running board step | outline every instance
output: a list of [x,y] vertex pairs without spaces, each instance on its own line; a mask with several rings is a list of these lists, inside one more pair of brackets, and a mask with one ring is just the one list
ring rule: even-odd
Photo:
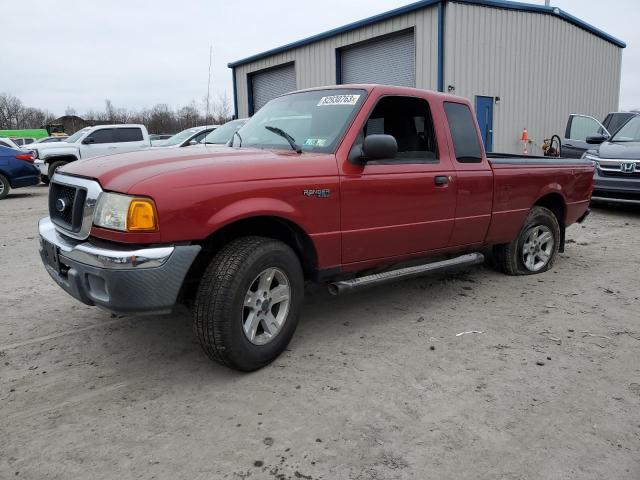
[[484,255],[480,253],[472,253],[449,259],[421,265],[403,268],[386,272],[374,274],[362,277],[330,283],[328,286],[330,293],[334,295],[341,295],[356,290],[393,282],[404,279],[421,276],[426,274],[457,267],[464,267],[479,264],[484,261]]

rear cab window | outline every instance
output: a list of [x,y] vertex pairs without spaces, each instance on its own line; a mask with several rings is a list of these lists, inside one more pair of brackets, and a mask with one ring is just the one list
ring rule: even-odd
[[136,127],[128,127],[126,128],[119,128],[115,129],[114,142],[134,142],[143,140],[143,135],[141,129]]
[[470,109],[467,105],[453,102],[444,102],[444,108],[453,142],[456,160],[461,163],[482,163],[482,151],[477,131],[474,117]]

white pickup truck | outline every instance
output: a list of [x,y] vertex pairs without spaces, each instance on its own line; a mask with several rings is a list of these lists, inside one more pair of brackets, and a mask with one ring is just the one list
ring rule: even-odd
[[119,124],[117,125],[103,125],[83,128],[69,137],[64,142],[40,144],[35,145],[32,149],[36,158],[35,165],[40,169],[42,181],[47,184],[57,169],[73,161],[104,155],[134,151],[149,148],[151,144],[146,127],[138,124]]

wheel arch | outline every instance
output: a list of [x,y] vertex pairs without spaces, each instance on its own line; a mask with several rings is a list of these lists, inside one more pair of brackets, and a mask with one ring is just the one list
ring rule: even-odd
[[534,204],[534,206],[540,206],[546,208],[552,212],[556,218],[560,227],[560,236],[561,234],[559,251],[564,253],[565,243],[566,217],[567,211],[566,201],[563,195],[558,191],[552,191],[541,196]]
[[77,161],[78,157],[71,154],[63,154],[59,155],[54,155],[48,156],[43,159],[45,163],[49,165],[55,162],[60,161],[66,161],[70,163],[70,162]]
[[310,236],[302,227],[292,220],[276,215],[257,215],[236,219],[226,224],[204,239],[197,242],[202,248],[192,265],[185,279],[183,287],[183,298],[188,302],[192,299],[202,274],[220,248],[226,244],[240,237],[247,236],[260,236],[279,240],[291,247],[298,257],[302,266],[305,279],[314,278],[317,272],[317,262],[318,256],[316,247]]

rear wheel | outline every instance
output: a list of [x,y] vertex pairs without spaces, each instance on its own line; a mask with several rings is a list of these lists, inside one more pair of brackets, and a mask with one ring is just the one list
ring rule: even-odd
[[304,291],[304,279],[299,259],[290,247],[280,241],[261,237],[242,237],[224,246],[213,259],[204,273],[197,292],[193,311],[195,332],[204,350],[210,358],[227,366],[244,371],[253,371],[270,363],[286,348],[296,328]]
[[561,236],[560,228],[557,217],[547,208],[536,206],[531,209],[519,234],[511,243],[495,247],[494,252],[497,265],[500,270],[510,275],[525,275],[545,272],[552,267],[559,249]]
[[67,164],[69,162],[63,161],[57,161],[52,163],[51,163],[48,170],[48,179],[51,179],[57,170]]
[[10,191],[10,185],[8,180],[5,176],[0,174],[0,199],[3,199],[7,197]]

